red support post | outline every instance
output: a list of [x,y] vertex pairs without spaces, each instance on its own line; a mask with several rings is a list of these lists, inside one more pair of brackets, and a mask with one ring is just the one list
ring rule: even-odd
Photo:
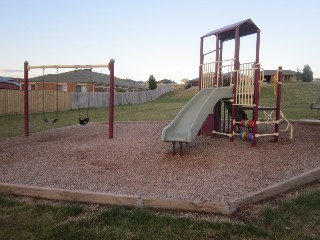
[[[219,58],[220,60],[219,53],[220,53],[219,49],[220,37],[218,33],[216,36],[216,45],[215,54],[216,52],[215,61],[215,85],[218,87],[222,86],[221,85],[219,79],[219,73],[218,75],[219,69]],[[214,130],[219,132],[220,130],[220,121],[221,109],[221,105],[219,101],[214,107],[213,110],[213,117],[214,115],[213,122],[213,128]]]
[[259,90],[260,72],[260,65],[259,63],[254,66],[256,68],[254,76],[254,98],[253,103],[255,104],[253,110],[253,120],[254,124],[252,132],[253,134],[252,146],[255,147],[257,143],[257,140],[256,135],[258,132],[258,127],[256,123],[258,121],[259,103]]
[[[231,133],[235,132],[235,124],[234,124],[236,105],[235,107],[236,95],[237,81],[238,73],[235,71],[239,70],[239,58],[240,46],[240,42],[239,25],[235,30],[235,46],[234,59],[235,57],[234,64],[234,68],[233,87],[233,96],[232,96],[234,101],[232,104],[231,126]],[[233,135],[230,139],[230,141],[232,141],[234,140],[234,136]]]
[[220,49],[219,53],[220,51],[219,56],[219,61],[222,62],[222,58],[223,48],[223,41],[220,41],[220,47],[219,51]]
[[253,119],[252,119],[254,123],[253,132],[253,138],[252,145],[253,147],[256,146],[257,142],[257,137],[256,139],[255,134],[257,134],[258,128],[256,122],[258,119],[258,115],[259,111],[258,107],[259,101],[259,91],[260,71],[259,55],[260,49],[260,30],[257,31],[256,48],[256,55],[255,68],[256,66],[257,70],[255,70],[254,89],[254,103],[255,105],[253,111]]
[[219,86],[219,76],[218,72],[219,68],[219,44],[220,38],[218,33],[216,36],[216,49],[215,54],[216,52],[215,61],[215,86],[216,84],[218,88]]
[[220,84],[222,87],[223,83],[223,74],[221,73],[222,71],[222,61],[223,45],[223,41],[220,40],[219,56],[219,61],[221,64],[221,69],[219,69],[219,74]]
[[110,76],[110,91],[109,108],[109,139],[112,139],[113,137],[114,119],[114,61],[115,60],[111,59],[109,64]]
[[260,30],[257,31],[256,47],[256,61],[255,61],[257,65],[259,63],[259,59],[260,45]]
[[[278,79],[277,88],[276,105],[276,121],[280,121],[280,105],[281,101],[282,81],[282,68],[281,65],[278,69]],[[279,125],[277,122],[275,125],[275,133],[278,133],[279,135]],[[279,136],[275,136],[274,138],[274,142],[277,143],[278,143],[279,139]]]
[[28,63],[26,60],[24,63],[24,136],[29,136],[29,110],[28,93]]
[[201,83],[202,73],[202,69],[203,69],[202,65],[204,61],[203,50],[203,38],[201,38],[200,45],[200,58],[199,73],[199,92],[202,88]]

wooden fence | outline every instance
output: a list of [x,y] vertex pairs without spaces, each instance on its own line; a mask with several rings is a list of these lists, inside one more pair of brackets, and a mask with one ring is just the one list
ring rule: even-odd
[[[59,111],[72,110],[70,109],[86,108],[88,105],[93,108],[98,107],[109,107],[109,92],[81,93],[58,92],[58,107]],[[170,85],[166,85],[164,86],[160,86],[155,90],[140,92],[115,92],[114,105],[120,105],[142,103],[154,100],[160,96],[172,90]],[[45,108],[45,112],[51,112],[56,111],[57,96],[57,92],[53,91],[29,91],[29,113],[42,112]],[[23,104],[24,100],[23,91],[0,89],[0,115],[6,115],[19,114],[23,113],[24,108]]]
[[[119,105],[134,104],[148,102],[156,99],[160,96],[172,90],[169,84],[164,86],[160,86],[155,90],[139,92],[115,92],[114,99],[114,105]],[[85,92],[87,93],[71,93],[71,100],[72,104],[71,109],[86,108],[88,105],[90,108],[101,107],[109,107],[109,92],[101,92],[91,93]]]
[[[57,97],[58,97],[58,109],[62,111],[71,109],[71,100],[70,93],[66,92],[58,92],[58,96],[57,96],[57,92],[53,91],[29,91],[29,113],[38,112],[42,112],[44,106],[45,111],[49,112],[56,111],[57,107]],[[0,89],[0,115],[6,115],[19,114],[23,113],[24,109],[24,95],[23,91],[16,90],[12,90]]]

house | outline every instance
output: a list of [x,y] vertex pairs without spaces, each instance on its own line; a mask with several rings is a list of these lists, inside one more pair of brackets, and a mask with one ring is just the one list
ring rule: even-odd
[[189,88],[193,86],[199,86],[199,78],[194,78],[196,79],[189,80],[189,81],[185,83],[186,88]]
[[165,79],[157,81],[157,84],[161,84],[159,85],[164,84],[174,84],[175,82],[169,79]]
[[135,84],[137,84],[143,87],[147,88],[148,85],[147,82],[143,81],[136,81]]
[[[104,92],[109,91],[110,79],[110,75],[94,72],[89,69],[85,69],[83,70],[78,70],[66,72],[58,74],[49,74],[32,78],[29,79],[29,90],[50,90],[55,91],[57,88],[57,82],[58,84],[58,91],[75,92]],[[132,80],[130,81],[122,79],[115,77],[114,82],[116,91],[145,91],[144,87],[136,83]],[[24,84],[21,81],[21,90]]]
[[[291,70],[282,70],[282,81],[296,81],[296,72]],[[276,70],[264,70],[264,81],[268,83],[273,83]],[[199,86],[199,78],[196,78],[185,83],[187,88],[193,86]],[[229,78],[230,74],[231,73],[224,73],[224,80],[231,79]],[[210,75],[214,76],[214,73],[210,73]]]
[[[296,72],[291,70],[282,70],[282,81],[296,81]],[[265,82],[273,83],[274,81],[274,77],[276,70],[264,70],[264,76]]]
[[20,83],[16,80],[14,78],[8,77],[1,77],[0,75],[0,89],[6,89],[15,90],[19,90],[20,88]]
[[179,81],[183,84],[186,84],[189,80],[189,79],[184,78],[181,80]]

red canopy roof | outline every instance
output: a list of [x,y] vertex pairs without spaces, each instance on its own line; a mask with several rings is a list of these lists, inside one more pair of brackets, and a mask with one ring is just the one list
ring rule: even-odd
[[239,31],[240,37],[241,37],[253,34],[259,31],[261,31],[260,30],[251,19],[248,19],[243,21],[229,25],[225,27],[212,31],[201,37],[202,38],[208,37],[213,35],[217,36],[219,33],[219,39],[223,41],[227,41],[235,38],[235,30],[238,26],[239,27]]

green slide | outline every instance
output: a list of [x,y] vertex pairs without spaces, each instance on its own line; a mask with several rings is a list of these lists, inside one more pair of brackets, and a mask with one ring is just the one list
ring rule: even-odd
[[212,110],[215,105],[220,99],[232,97],[232,88],[228,87],[221,87],[219,88],[209,88],[203,89],[196,94],[180,111],[171,123],[166,127],[162,130],[161,140],[167,142],[192,142],[197,135],[203,123]]

